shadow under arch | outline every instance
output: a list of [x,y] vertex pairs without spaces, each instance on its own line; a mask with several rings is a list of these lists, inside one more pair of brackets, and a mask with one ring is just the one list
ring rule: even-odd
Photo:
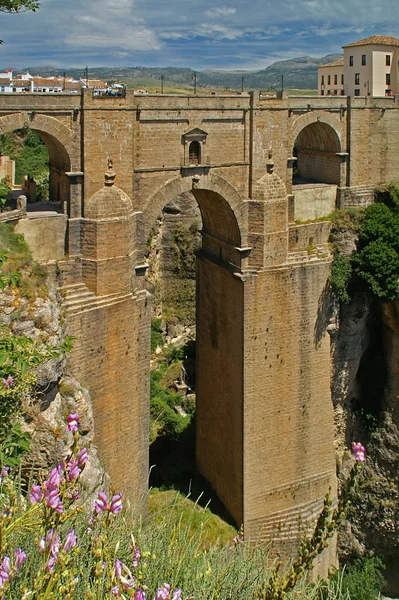
[[341,151],[342,146],[339,134],[333,126],[325,122],[319,121],[315,121],[306,125],[298,131],[294,142],[293,155],[297,157],[296,172],[294,175],[294,183],[303,183],[307,181],[340,185],[340,165],[341,161],[338,155]]
[[71,130],[57,119],[46,115],[30,115],[22,113],[0,117],[0,134],[9,133],[21,129],[29,129],[38,134],[46,145],[49,155],[49,198],[51,202],[61,203],[62,212],[66,213],[69,202],[69,181],[66,173],[70,172],[76,162],[74,158],[75,150]]
[[199,206],[203,222],[203,234],[211,236],[227,244],[238,247],[245,244],[246,232],[244,213],[244,202],[237,190],[224,178],[211,174],[196,178],[186,177],[177,177],[168,181],[154,194],[148,199],[143,208],[144,232],[146,240],[158,216],[167,204],[181,194],[188,192],[192,192]]
[[243,468],[244,332],[245,304],[244,281],[240,274],[241,264],[240,246],[245,242],[245,203],[235,188],[221,177],[212,175],[198,175],[193,177],[180,177],[170,180],[148,200],[143,209],[144,231],[147,239],[156,220],[163,208],[183,194],[191,192],[197,201],[202,217],[202,248],[196,252],[196,380],[195,461],[197,470],[205,479],[238,527],[243,521]]

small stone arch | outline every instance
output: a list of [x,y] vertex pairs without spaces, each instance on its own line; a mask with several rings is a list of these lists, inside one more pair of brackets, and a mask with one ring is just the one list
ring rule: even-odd
[[294,176],[294,183],[310,182],[332,184],[340,185],[341,173],[340,169],[341,161],[340,157],[342,150],[342,144],[339,131],[333,126],[325,120],[310,118],[305,119],[303,117],[300,121],[300,127],[296,127],[294,130],[296,134],[292,142],[292,154],[297,158]]
[[329,126],[335,133],[339,141],[341,151],[344,144],[344,134],[345,132],[344,121],[341,121],[333,115],[322,113],[324,114],[321,116],[312,111],[298,117],[293,123],[291,129],[291,147],[293,147],[298,136],[303,129],[309,125],[320,123]]
[[211,228],[211,223],[219,211],[219,217],[223,222],[225,229],[224,236],[218,231],[218,236],[226,242],[237,246],[246,244],[246,230],[244,208],[244,201],[235,187],[222,177],[212,174],[196,176],[190,177],[177,177],[168,181],[155,193],[148,199],[143,208],[144,234],[146,240],[158,216],[166,205],[182,193],[191,191],[196,198],[202,214],[204,229]]

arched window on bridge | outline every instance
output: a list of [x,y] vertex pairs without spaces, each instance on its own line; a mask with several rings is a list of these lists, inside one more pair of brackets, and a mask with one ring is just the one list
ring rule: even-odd
[[197,141],[193,141],[190,143],[189,150],[189,164],[192,165],[196,165],[201,163],[201,147],[199,142]]

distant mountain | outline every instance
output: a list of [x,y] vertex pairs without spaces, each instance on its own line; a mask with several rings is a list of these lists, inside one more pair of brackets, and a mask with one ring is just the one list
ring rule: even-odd
[[[330,54],[320,58],[313,58],[307,56],[276,62],[262,70],[253,72],[246,71],[205,70],[196,72],[198,86],[204,88],[240,89],[243,76],[245,89],[280,89],[284,76],[284,89],[317,89],[317,69],[319,65],[335,61],[343,56],[339,54]],[[194,70],[187,68],[151,68],[135,66],[137,67],[98,67],[89,69],[89,79],[101,79],[109,82],[120,81],[126,82],[129,87],[135,87],[141,83],[150,85],[152,83],[159,87],[162,74],[165,79],[165,86],[187,88],[192,86]],[[65,71],[69,77],[83,78],[83,69],[70,68],[65,69],[49,66],[33,67],[28,67],[29,72],[43,76],[62,76]]]

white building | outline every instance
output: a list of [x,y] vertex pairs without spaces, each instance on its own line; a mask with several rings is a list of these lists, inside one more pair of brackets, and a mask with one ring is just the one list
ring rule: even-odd
[[318,90],[320,95],[381,96],[392,96],[399,93],[399,39],[385,36],[373,36],[343,46],[344,54],[343,59],[318,67]]

